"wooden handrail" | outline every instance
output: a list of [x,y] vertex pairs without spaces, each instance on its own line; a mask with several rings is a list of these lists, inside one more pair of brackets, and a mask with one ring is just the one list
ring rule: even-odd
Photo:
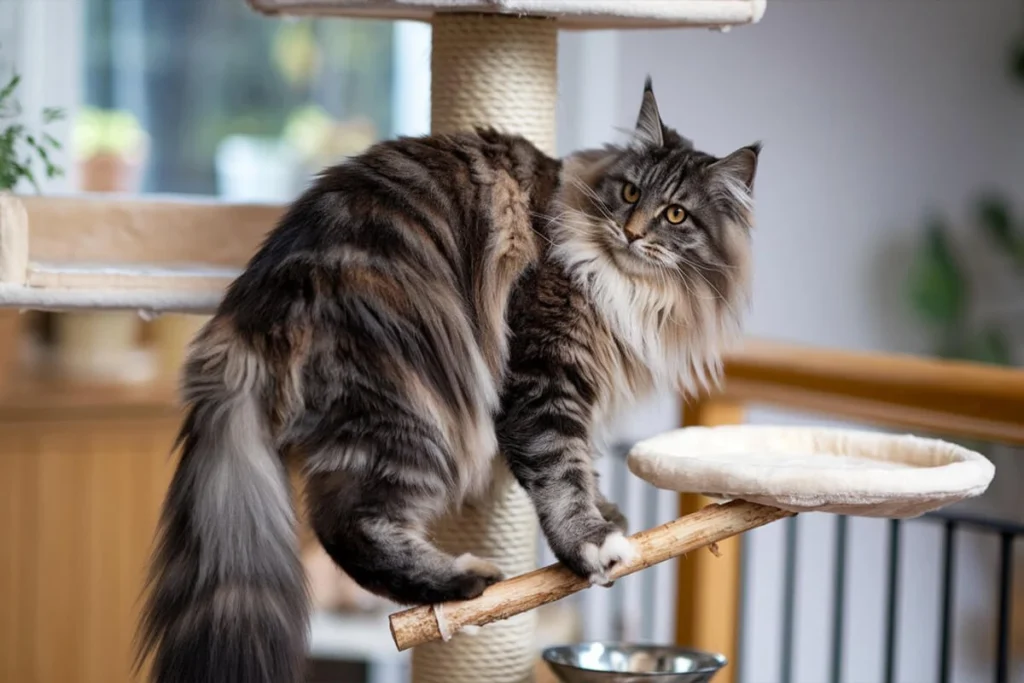
[[[975,437],[1014,444],[1024,444],[1024,370],[911,356],[862,353],[818,348],[749,340],[742,349],[727,356],[722,390],[684,406],[683,424],[709,426],[743,423],[745,408],[755,403],[833,417],[939,434]],[[695,646],[735,656],[738,649],[740,610],[740,542],[736,539],[721,545],[722,558],[696,552],[679,565],[677,600],[677,640],[681,645]],[[683,494],[680,503],[680,514],[699,510],[710,501],[696,494]],[[723,683],[733,683],[735,674],[727,669],[722,672]]]
[[966,362],[923,358],[905,355],[877,354],[813,348],[762,341],[752,341],[727,357],[721,398],[745,404],[761,404],[896,427],[1024,445],[1024,370]]
[[[850,352],[751,340],[740,350],[727,356],[722,389],[684,406],[683,422],[687,425],[712,426],[743,423],[745,409],[753,404],[778,407],[831,417],[943,435],[964,436],[1024,445],[1024,370],[911,356]],[[676,622],[678,643],[736,656],[738,647],[741,594],[739,540],[721,544],[722,558],[695,552],[679,564]],[[680,503],[680,514],[697,511],[710,501],[701,495],[683,494]],[[733,683],[736,674],[726,668],[721,675],[724,683]]]

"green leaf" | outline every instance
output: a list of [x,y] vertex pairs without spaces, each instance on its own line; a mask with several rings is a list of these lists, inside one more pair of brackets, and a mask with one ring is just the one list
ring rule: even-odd
[[1014,221],[1007,203],[1003,198],[990,195],[982,197],[977,203],[977,216],[979,223],[990,239],[1001,249],[1011,252],[1015,250],[1019,239],[1014,230]]
[[989,327],[979,332],[949,340],[941,349],[939,355],[950,359],[1003,366],[1013,365],[1013,361],[1010,342],[1003,330],[993,327]]
[[1024,82],[1024,37],[1019,36],[1015,40],[1010,50],[1009,67],[1012,77],[1021,82]]
[[43,108],[42,115],[44,124],[48,124],[63,120],[65,117],[64,109],[51,107]]
[[18,74],[14,74],[5,86],[0,91],[0,103],[4,102],[11,97],[13,93],[17,88],[21,80],[21,76]]
[[976,337],[970,347],[971,353],[971,359],[980,362],[1004,366],[1012,365],[1012,355],[1010,342],[1004,331],[998,328],[988,328]]
[[16,161],[11,161],[11,166],[14,172],[15,181],[11,184],[11,188],[16,184],[19,179],[25,179],[31,184],[37,193],[41,191],[30,165],[30,160],[26,160],[24,164]]
[[908,281],[908,289],[911,306],[926,323],[940,327],[955,326],[963,316],[967,295],[967,283],[950,245],[946,226],[937,219],[933,219],[926,229],[922,245],[911,263]]

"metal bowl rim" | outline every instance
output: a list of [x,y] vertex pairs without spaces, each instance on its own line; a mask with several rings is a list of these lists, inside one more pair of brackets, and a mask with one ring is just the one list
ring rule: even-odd
[[634,672],[640,673],[644,676],[658,677],[663,676],[678,676],[682,674],[701,674],[717,672],[728,664],[728,660],[724,655],[703,650],[674,645],[660,645],[652,643],[632,643],[617,641],[586,641],[577,643],[552,646],[545,648],[542,652],[542,659],[547,663],[571,668],[580,671],[599,673],[622,673],[607,670],[587,668],[559,661],[552,661],[550,657],[553,653],[582,647],[599,645],[607,648],[632,649],[636,650],[649,649],[655,649],[675,652],[681,655],[694,655],[715,661],[715,665],[709,665],[686,672]]

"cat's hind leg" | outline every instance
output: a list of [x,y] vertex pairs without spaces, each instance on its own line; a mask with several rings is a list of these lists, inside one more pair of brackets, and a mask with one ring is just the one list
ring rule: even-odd
[[365,589],[401,604],[429,604],[477,597],[486,587],[502,579],[501,571],[490,562],[468,554],[456,557],[441,551],[427,539],[428,524],[446,509],[445,489],[430,485],[429,477],[404,481],[400,478],[363,477],[350,471],[311,472],[307,480],[308,509],[312,526],[325,550],[342,569]]

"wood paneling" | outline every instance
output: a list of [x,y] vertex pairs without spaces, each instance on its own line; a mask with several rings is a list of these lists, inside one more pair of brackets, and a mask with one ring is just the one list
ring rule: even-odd
[[119,683],[131,681],[131,650],[146,567],[160,505],[172,471],[171,446],[178,423],[173,413],[165,417],[61,419],[0,422],[0,597],[0,680],[4,683]]

